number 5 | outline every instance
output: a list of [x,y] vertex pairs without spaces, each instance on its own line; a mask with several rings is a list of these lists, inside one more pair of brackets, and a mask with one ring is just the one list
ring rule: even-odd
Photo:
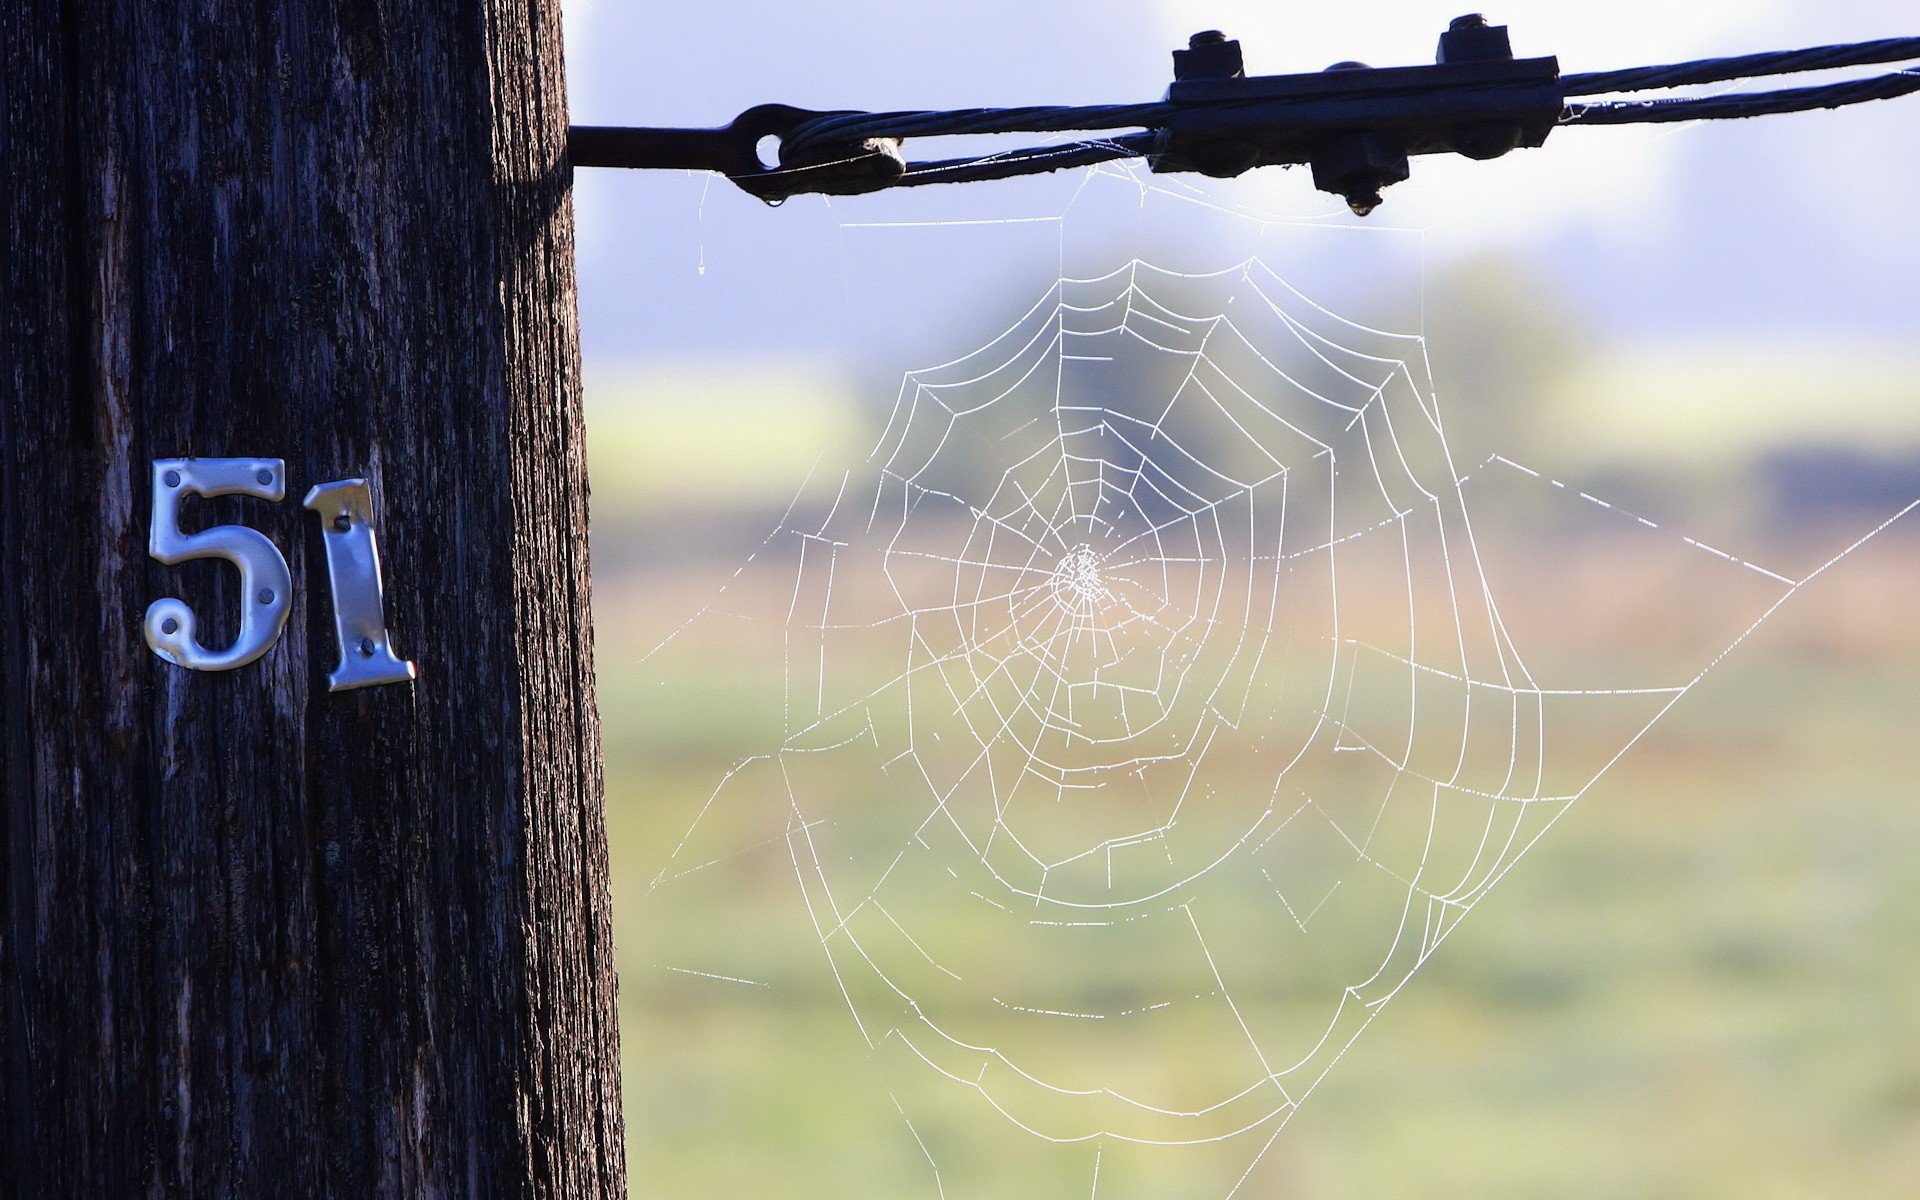
[[157,600],[148,608],[143,626],[147,643],[161,658],[188,669],[222,672],[260,659],[279,637],[289,617],[291,582],[287,560],[267,537],[254,529],[234,525],[216,526],[191,535],[180,532],[179,509],[183,495],[215,496],[237,494],[278,501],[285,496],[284,462],[278,459],[178,459],[156,460],[153,465],[153,506],[150,540],[150,556],[168,565],[204,558],[224,559],[240,569],[242,604],[239,636],[225,651],[209,651],[196,640],[196,615],[186,603],[174,597]]

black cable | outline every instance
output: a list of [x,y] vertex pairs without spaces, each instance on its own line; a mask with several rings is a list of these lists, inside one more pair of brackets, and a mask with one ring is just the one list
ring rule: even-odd
[[[1703,97],[1614,101],[1569,106],[1560,125],[1616,125],[1738,119],[1837,108],[1920,93],[1920,68],[1883,76],[1824,85]],[[1038,132],[1123,126],[1150,128],[1172,105],[1100,106],[1102,107],[886,113],[834,118],[810,124],[794,135],[799,144],[837,140],[851,130],[865,137],[880,139],[1015,132]],[[1144,133],[1109,139],[1024,148],[995,155],[908,164],[905,175],[892,186],[914,186],[946,182],[980,182],[1054,171],[1149,154],[1154,136]]]
[[1861,43],[1834,45],[1792,51],[1760,53],[1671,64],[1567,75],[1562,76],[1563,94],[1574,97],[1716,83],[1742,79],[1905,61],[1920,59],[1920,38],[1895,38]]
[[[1157,128],[1184,106],[1157,101],[1126,105],[1038,106],[838,114],[802,124],[785,142],[798,154],[815,147],[927,137]],[[1572,97],[1700,85],[1734,80],[1920,59],[1920,37],[1890,39],[1562,76],[1563,94]],[[1569,106],[1562,125],[1609,125],[1731,119],[1840,107],[1920,92],[1920,74],[1904,72],[1873,78],[1800,88],[1670,100],[1625,100]],[[1026,148],[994,155],[911,164],[896,186],[1003,179],[1147,154],[1150,135],[1138,134],[1111,139]],[[1222,106],[1264,102],[1227,100]]]
[[900,187],[942,183],[983,182],[1086,166],[1133,157],[1142,157],[1149,153],[1153,138],[1150,133],[1096,141],[1078,141],[1047,147],[1033,147],[998,155],[909,164],[905,174],[893,186]]
[[785,142],[797,155],[816,145],[832,143],[856,143],[870,139],[902,139],[918,137],[1060,132],[1152,127],[1163,122],[1175,107],[1162,101],[1126,105],[1070,106],[1041,106],[837,114],[803,124]]
[[[1041,106],[810,114],[789,128],[779,125],[781,168],[734,177],[742,186],[771,199],[810,190],[858,192],[884,187],[1001,179],[1154,154],[1159,132],[1194,114],[1219,117],[1247,107],[1262,108],[1259,120],[1284,134],[1291,99],[1237,98],[1202,101],[1157,101],[1119,105]],[[1558,125],[1612,125],[1734,119],[1840,107],[1920,93],[1920,61],[1913,68],[1888,75],[1813,86],[1671,99],[1623,99],[1566,105]],[[1620,94],[1920,59],[1920,38],[1888,39],[1560,76],[1557,95],[1570,97]],[[1141,132],[930,162],[907,162],[892,178],[870,169],[884,157],[900,163],[900,143],[910,138],[1028,133],[1046,134],[1134,129]],[[604,148],[600,165],[711,167],[704,158],[682,162],[685,151],[632,152],[625,158]],[[731,128],[712,131],[581,131],[700,141],[703,148],[736,134]],[[783,178],[824,180],[837,167],[868,174],[850,186],[792,187],[784,191],[766,186]],[[1343,96],[1357,100],[1374,95],[1362,71],[1343,81]],[[795,112],[782,106],[764,106],[741,119],[772,109],[778,117]],[[1448,97],[1478,90],[1476,85],[1447,92]]]
[[[833,143],[850,144],[872,139],[901,140],[921,137],[990,135],[1012,133],[1050,133],[1121,129],[1155,129],[1177,114],[1193,111],[1194,105],[1153,101],[1125,105],[1043,106],[840,113],[803,123],[782,143],[798,155],[814,147]],[[1209,111],[1228,111],[1236,108],[1283,105],[1288,102],[1266,98],[1211,100],[1206,106]],[[1371,94],[1363,78],[1354,78],[1344,92],[1351,97]]]
[[1745,118],[1841,107],[1865,102],[1895,98],[1920,91],[1920,68],[1911,71],[1828,85],[1703,97],[1612,102],[1571,106],[1560,123],[1570,125],[1612,125]]
[[[825,141],[851,142],[868,139],[1053,132],[1155,127],[1178,109],[1178,105],[1157,101],[1126,105],[1038,106],[841,114],[805,124],[790,139],[797,150]],[[1920,38],[1895,38],[1872,41],[1562,76],[1563,94],[1573,97],[1698,85],[1736,80],[1920,59]],[[1860,81],[1826,86],[1841,90],[1843,103],[1857,103],[1883,97],[1846,91]],[[1800,96],[1822,90],[1810,87],[1776,94]],[[1578,123],[1607,123],[1603,118]]]

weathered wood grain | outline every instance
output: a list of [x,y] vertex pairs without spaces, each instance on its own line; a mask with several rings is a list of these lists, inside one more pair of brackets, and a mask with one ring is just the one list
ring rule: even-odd
[[[624,1195],[612,962],[589,620],[585,487],[558,5],[552,0],[407,5],[394,0],[11,0],[0,8],[0,944],[0,1197],[618,1197]],[[221,563],[164,567],[146,556],[150,459],[186,455],[286,458],[290,499],[188,501],[205,524],[238,519],[268,534],[289,558],[296,586],[289,632],[259,664],[221,675],[182,672],[146,651],[139,624],[150,600],[176,594],[196,607],[215,646],[235,630],[238,574]],[[312,484],[359,474],[373,481],[395,646],[420,665],[419,683],[331,696],[324,685],[335,654],[317,526],[298,501]]]

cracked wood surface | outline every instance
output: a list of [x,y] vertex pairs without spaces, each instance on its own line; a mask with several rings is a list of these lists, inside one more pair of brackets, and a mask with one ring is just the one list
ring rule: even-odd
[[[0,13],[0,911],[0,1197],[623,1197],[612,952],[589,610],[585,481],[558,3],[548,0],[412,6],[393,0],[10,1]],[[194,674],[164,664],[143,645],[140,619],[152,599],[180,595],[199,613],[207,645],[223,645],[237,626],[237,572],[204,560],[166,568],[146,556],[150,459],[185,455],[284,457],[289,500],[189,500],[185,525],[244,521],[280,546],[296,580],[288,631],[261,662],[224,674]],[[420,665],[419,683],[333,695],[325,687],[335,656],[319,531],[298,500],[312,484],[361,474],[372,481],[395,647]]]

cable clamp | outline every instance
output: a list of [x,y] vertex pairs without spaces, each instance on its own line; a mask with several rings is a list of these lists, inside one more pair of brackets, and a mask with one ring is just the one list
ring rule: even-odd
[[1157,172],[1194,172],[1225,178],[1265,165],[1310,165],[1316,188],[1343,197],[1355,213],[1365,215],[1381,204],[1381,190],[1410,177],[1410,156],[1453,152],[1479,161],[1542,145],[1566,108],[1556,57],[1515,60],[1507,30],[1473,14],[1456,19],[1440,38],[1436,65],[1386,68],[1345,61],[1318,73],[1248,78],[1239,42],[1211,30],[1194,35],[1187,49],[1174,51],[1175,79],[1165,98],[1173,111],[1157,125],[1151,168]]

